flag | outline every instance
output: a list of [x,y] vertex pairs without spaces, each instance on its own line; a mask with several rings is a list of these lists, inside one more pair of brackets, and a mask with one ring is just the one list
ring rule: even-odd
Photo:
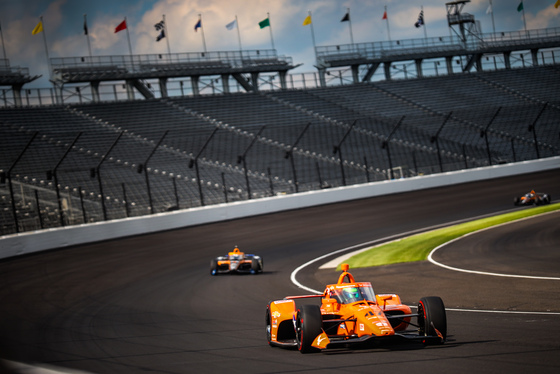
[[83,24],[84,31],[84,35],[88,35],[88,31],[87,22],[84,18],[84,26]]
[[158,36],[157,35],[156,41],[158,42],[165,37],[165,31],[163,28]]
[[557,0],[554,6],[556,8],[560,7],[560,0]]
[[229,23],[225,26],[228,30],[231,30],[237,27],[237,20],[235,20]]
[[165,24],[164,20],[163,20],[159,22],[154,25],[155,28],[157,32],[158,31],[159,31],[165,28]]
[[523,1],[521,1],[517,8],[517,11],[520,12],[524,10]]
[[267,18],[260,22],[259,23],[259,27],[262,29],[266,27],[269,27],[270,25],[270,21],[268,17]]
[[421,27],[424,23],[424,18],[423,9],[419,14],[417,22],[414,24],[416,28],[417,28]]
[[348,11],[341,20],[341,22],[350,21],[350,15]]
[[489,14],[493,12],[492,5],[490,4],[486,11],[486,14]]
[[312,23],[311,15],[309,15],[304,19],[303,23],[303,27],[304,26],[308,25]]
[[386,20],[388,17],[387,16],[387,12],[385,11],[383,15],[382,20]]
[[32,35],[35,35],[43,31],[43,26],[42,21],[39,21],[39,22],[36,26],[32,31]]
[[200,18],[194,27],[194,31],[197,32],[197,29],[201,27],[202,27],[201,20]]
[[126,20],[123,20],[115,29],[114,33],[116,33],[125,29],[127,29],[127,27]]

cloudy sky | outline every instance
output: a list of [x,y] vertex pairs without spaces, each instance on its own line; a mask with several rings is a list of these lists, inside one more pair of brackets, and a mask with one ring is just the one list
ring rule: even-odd
[[[201,13],[207,51],[227,51],[239,49],[237,29],[229,30],[224,26],[237,17],[242,49],[271,49],[270,29],[279,55],[291,56],[296,64],[304,64],[293,72],[315,72],[311,27],[302,25],[308,11],[312,11],[312,23],[317,46],[350,44],[349,22],[340,22],[349,7],[354,43],[382,41],[388,40],[387,21],[381,20],[386,6],[391,40],[424,38],[424,30],[415,28],[414,24],[422,6],[425,14],[425,24],[428,37],[449,36],[445,4],[451,0],[99,0],[92,1],[74,0],[0,0],[0,23],[3,41],[0,58],[8,58],[11,66],[29,67],[31,75],[42,75],[41,79],[28,84],[27,88],[50,87],[44,37],[50,57],[72,57],[89,55],[84,28],[84,13],[86,15],[93,56],[124,55],[129,53],[126,32],[115,33],[115,28],[126,16],[133,54],[167,53],[167,40],[172,53],[204,51],[201,31],[193,31]],[[535,29],[560,27],[560,8],[554,8],[555,0],[524,0],[524,10],[527,29]],[[517,11],[520,0],[492,0],[495,28],[497,32],[524,30],[523,13]],[[492,16],[487,11],[491,0],[471,0],[462,12],[473,14],[480,23],[483,32],[492,32]],[[157,32],[153,25],[162,20],[164,14],[168,29],[168,38],[156,43]],[[41,16],[43,17],[44,34],[31,35]],[[267,17],[270,13],[271,28],[260,29],[258,23]]]

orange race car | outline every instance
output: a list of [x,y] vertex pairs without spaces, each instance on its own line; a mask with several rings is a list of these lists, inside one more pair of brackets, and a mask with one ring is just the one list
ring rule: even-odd
[[[425,344],[441,344],[446,340],[447,326],[445,307],[441,298],[433,296],[420,298],[417,313],[412,313],[410,307],[402,304],[399,296],[395,294],[375,294],[369,282],[356,282],[349,272],[349,265],[342,264],[343,271],[336,284],[327,285],[322,295],[291,296],[269,303],[266,312],[266,332],[269,345],[284,347],[297,347],[302,354],[337,347],[345,347],[350,345],[374,341],[415,340]],[[295,300],[321,298],[321,305],[305,304],[297,308]],[[416,319],[416,325],[410,321]],[[409,325],[416,328],[409,330]]]
[[533,190],[520,197],[514,197],[514,206],[537,205],[543,205],[551,203],[551,196],[545,193],[538,193]]
[[237,246],[236,246],[233,251],[224,256],[217,257],[211,260],[210,269],[210,275],[217,275],[223,273],[244,273],[257,274],[263,272],[263,259],[259,256],[252,254],[248,254],[241,252]]

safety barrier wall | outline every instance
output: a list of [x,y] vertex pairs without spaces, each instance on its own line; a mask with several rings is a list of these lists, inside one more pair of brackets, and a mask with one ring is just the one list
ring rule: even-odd
[[560,168],[560,157],[549,158],[438,174],[386,181],[280,196],[189,209],[185,210],[110,221],[29,232],[0,237],[0,259],[42,251],[101,241],[174,229],[265,214],[372,197],[497,178]]

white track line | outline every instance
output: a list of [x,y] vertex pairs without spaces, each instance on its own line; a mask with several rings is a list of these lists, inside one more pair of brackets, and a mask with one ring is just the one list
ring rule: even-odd
[[[437,225],[424,229],[414,230],[397,235],[392,235],[387,237],[337,250],[315,258],[301,265],[292,271],[290,278],[291,282],[297,287],[312,293],[319,294],[323,292],[308,287],[297,281],[296,276],[299,271],[312,264],[331,256],[358,248],[356,252],[362,251],[368,247],[379,243],[398,239],[399,237],[412,235],[419,232],[430,231],[445,226],[449,226],[463,222],[470,221],[490,216],[490,215],[485,215],[480,217],[456,221],[448,225]],[[431,252],[428,258],[433,264],[452,270],[496,276],[507,276],[519,278],[525,278],[553,280],[560,280],[560,278],[550,277],[535,277],[515,275],[508,275],[495,273],[470,271],[451,267],[437,262],[433,260],[432,255],[439,248],[461,238],[457,238],[453,240],[437,247]],[[482,313],[520,314],[533,315],[560,315],[560,312],[535,312],[517,311],[485,310],[446,308],[447,311]],[[529,217],[523,219],[538,217],[547,214],[558,212],[554,211]],[[492,227],[497,227],[503,225],[521,221],[519,220],[509,222]],[[466,236],[484,230],[479,230],[464,236]],[[498,215],[498,212],[492,215]]]
[[491,229],[534,218],[554,213],[558,213],[560,211],[552,211],[512,221],[504,223],[469,233],[442,244],[431,251],[428,257],[428,260],[435,265],[449,270],[467,273],[500,277],[521,278],[529,279],[552,280],[558,281],[560,278],[558,277],[532,276],[513,274],[508,274],[488,272],[478,271],[458,268],[443,264],[433,259],[433,255],[437,250],[468,236],[476,234]]

